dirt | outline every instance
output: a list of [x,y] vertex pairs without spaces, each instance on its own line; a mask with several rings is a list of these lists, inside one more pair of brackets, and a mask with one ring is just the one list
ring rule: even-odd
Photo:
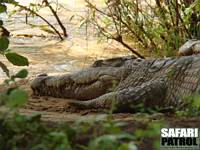
[[[30,83],[33,79],[33,77],[31,77],[26,79],[18,81],[14,84],[11,86],[18,86],[22,89],[26,91],[28,93],[29,97],[28,103],[19,111],[24,114],[31,115],[35,113],[38,113],[42,115],[42,119],[45,120],[56,121],[54,122],[61,121],[72,122],[80,118],[87,118],[99,116],[105,116],[109,114],[107,113],[98,112],[95,110],[76,110],[70,107],[67,102],[68,101],[67,99],[50,97],[46,96],[36,96],[32,94],[32,91],[30,87]],[[158,113],[154,114],[142,115],[142,113],[133,114],[129,113],[116,113],[118,114],[113,114],[113,119],[117,120],[121,120],[129,122],[130,121],[136,120],[144,122],[149,122],[149,120],[164,120],[168,122],[172,125],[178,126],[178,125],[182,126],[199,127],[196,125],[200,125],[200,116],[198,117],[184,118],[186,117],[178,117],[174,114],[170,113],[164,113],[166,114]],[[0,92],[6,91],[5,90],[5,88],[0,88]]]
[[[31,115],[35,113],[38,113],[42,115],[42,119],[45,120],[53,121],[57,122],[60,121],[73,122],[79,119],[96,117],[103,118],[107,115],[109,114],[107,113],[98,112],[94,110],[75,110],[71,108],[70,107],[67,103],[67,99],[49,97],[47,96],[36,96],[32,94],[32,91],[30,87],[30,82],[34,79],[32,78],[26,78],[28,79],[21,80],[17,82],[17,86],[21,86],[19,87],[23,89],[29,94],[29,99],[26,105],[19,111],[23,114]],[[126,121],[128,122],[136,120],[140,122],[147,122],[154,120],[161,120],[168,122],[170,126],[178,127],[199,127],[200,125],[200,116],[187,118],[185,117],[178,117],[174,114],[170,113],[162,114],[163,113],[149,114],[145,114],[139,113],[135,114],[125,113],[116,113],[118,114],[113,114],[113,119],[118,120]],[[0,88],[1,93],[3,89]]]
[[[103,120],[109,115],[105,113],[95,112],[95,110],[79,111],[81,110],[72,110],[67,103],[67,100],[65,99],[42,96],[42,97],[32,95],[32,92],[30,88],[30,84],[32,78],[27,79],[16,82],[18,86],[28,92],[29,96],[28,103],[23,107],[25,108],[20,109],[20,113],[26,115],[41,114],[41,117],[44,122],[52,123],[65,122],[72,124],[78,121],[84,121],[92,119],[99,120]],[[121,129],[129,133],[133,133],[139,129],[145,130],[150,123],[157,123],[161,122],[168,126],[173,128],[177,127],[181,128],[185,127],[192,128],[200,128],[200,116],[190,118],[182,117],[178,117],[173,114],[164,114],[160,113],[150,114],[137,113],[137,114],[124,113],[112,114],[113,120],[121,122],[125,122],[127,124]],[[155,137],[144,137],[140,139],[140,143],[135,142],[139,150],[154,149],[153,145],[155,141]],[[71,142],[82,144],[86,144],[94,136],[92,130],[88,133],[80,134],[83,136],[78,136]],[[0,88],[0,92],[6,89]],[[159,141],[159,137],[157,135],[156,139]],[[93,128],[98,128],[97,126]],[[100,135],[102,134],[100,130]]]

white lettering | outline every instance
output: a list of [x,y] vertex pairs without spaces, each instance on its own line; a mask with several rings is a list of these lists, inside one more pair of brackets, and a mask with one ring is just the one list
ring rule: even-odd
[[199,137],[198,128],[193,129],[195,130],[194,133],[194,137]]
[[176,128],[175,131],[176,136],[174,137],[179,137],[179,135],[180,135],[182,130],[180,128]]
[[194,137],[194,129],[190,128],[188,128],[187,131],[187,136],[185,137]]
[[162,128],[161,131],[161,137],[199,137],[198,128]]
[[181,132],[179,136],[176,137],[188,137],[187,134],[187,130],[185,128],[181,128]]
[[168,129],[166,128],[162,128],[161,131],[161,137],[168,137]]
[[168,137],[176,137],[175,131],[174,128],[169,128],[169,132],[168,135],[169,133]]

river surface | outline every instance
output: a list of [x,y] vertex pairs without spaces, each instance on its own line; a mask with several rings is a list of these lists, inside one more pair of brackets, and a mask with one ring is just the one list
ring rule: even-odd
[[[15,73],[19,70],[23,68],[27,68],[29,72],[29,77],[34,77],[39,74],[43,73],[47,73],[53,75],[68,73],[76,71],[83,69],[89,65],[94,61],[98,59],[127,55],[131,53],[119,44],[113,41],[104,41],[98,44],[98,35],[94,27],[90,25],[86,25],[79,27],[81,20],[81,16],[87,17],[88,11],[85,5],[84,0],[59,0],[58,2],[63,6],[59,11],[58,9],[58,14],[61,19],[67,30],[68,36],[64,41],[60,42],[58,38],[48,33],[43,31],[37,27],[33,28],[29,25],[25,24],[25,17],[26,13],[22,11],[10,17],[6,14],[0,16],[4,21],[4,26],[11,32],[10,43],[10,49],[20,54],[25,56],[29,59],[30,65],[27,67],[17,67],[12,65],[6,61],[6,59],[0,56],[1,61],[7,64],[11,72],[11,73]],[[40,10],[39,13],[58,28],[59,28],[55,19],[52,15],[49,10],[45,8]],[[40,18],[36,17],[28,17],[28,23],[38,25],[46,25]],[[38,2],[38,0],[17,0],[23,5],[27,5],[31,2]],[[94,1],[97,6],[103,7],[103,3],[99,0]],[[0,77],[1,81],[6,77],[4,73],[0,69]],[[11,6],[8,6],[9,13],[17,9]],[[70,19],[72,15],[76,16],[71,20]],[[27,37],[23,35],[31,35]]]

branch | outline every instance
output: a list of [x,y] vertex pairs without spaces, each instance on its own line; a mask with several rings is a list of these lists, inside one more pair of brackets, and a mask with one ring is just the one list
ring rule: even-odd
[[40,18],[50,26],[55,32],[59,37],[62,41],[63,39],[63,38],[57,29],[51,24],[43,17],[36,12],[32,10],[29,8],[28,8],[25,6],[18,4],[15,5],[23,9],[24,10],[25,10],[39,17]]
[[48,0],[43,0],[43,4],[44,2],[46,6],[49,7],[49,8],[53,14],[57,21],[59,25],[63,32],[64,37],[67,37],[68,36],[66,30],[66,29],[62,23],[56,12],[49,3]]
[[122,37],[120,35],[119,37],[113,38],[115,40],[120,43],[125,47],[128,49],[134,54],[140,58],[145,59],[145,57],[140,54],[135,50],[123,41]]
[[[103,27],[94,19],[90,22],[99,30],[99,34],[100,33],[104,36],[109,39],[112,39],[120,43],[134,54],[139,57],[143,59],[146,58],[140,54],[127,44],[123,41],[122,36],[117,26],[117,22],[115,21],[119,21],[121,25],[122,22],[123,24],[121,17],[120,19],[115,18],[115,17],[114,13],[118,13],[116,12],[117,11],[113,12],[108,4],[109,3],[106,3],[110,13],[107,14],[106,12],[102,11],[96,7],[96,6],[89,2],[89,0],[85,0],[87,4],[88,4],[90,8],[95,10],[101,14],[105,15],[106,16],[111,18],[114,23],[116,31],[117,31],[117,36],[112,35],[112,34]],[[131,32],[135,32],[133,31],[131,30]],[[140,38],[139,41],[141,40]]]

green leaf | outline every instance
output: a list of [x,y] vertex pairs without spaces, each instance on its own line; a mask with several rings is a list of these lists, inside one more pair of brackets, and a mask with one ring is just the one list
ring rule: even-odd
[[99,145],[100,146],[104,144],[108,146],[107,144],[111,144],[112,145],[108,145],[111,146],[113,149],[114,147],[112,146],[117,146],[118,141],[125,139],[128,140],[133,140],[134,138],[135,137],[129,134],[115,134],[117,135],[111,134],[107,134],[109,135],[103,135],[99,137],[98,137],[90,142],[89,145],[89,149],[99,149]]
[[0,93],[0,106],[6,102],[7,100],[8,102],[8,95],[4,93]]
[[0,51],[4,51],[7,50],[7,49],[9,45],[9,41],[7,37],[1,37],[0,40]]
[[0,61],[0,66],[4,72],[5,72],[8,77],[9,77],[9,71],[6,65]]
[[0,28],[3,24],[3,21],[1,19],[0,22]]
[[51,34],[55,34],[55,32],[47,27],[40,27],[41,30]]
[[2,13],[6,11],[7,9],[8,8],[4,5],[0,4],[0,13]]
[[24,91],[19,89],[16,89],[12,91],[11,92],[9,96],[9,99],[7,103],[8,106],[10,107],[17,108],[22,106],[27,102],[28,98],[28,94]]
[[137,146],[133,143],[127,143],[129,144],[126,143],[124,144],[123,144],[117,149],[120,150],[137,150]]
[[14,52],[9,52],[5,54],[7,59],[9,60],[9,63],[10,61],[13,65],[20,66],[28,66],[29,64],[28,59],[25,57],[18,54]]
[[30,116],[26,116],[27,121],[34,123],[32,122],[38,122],[38,124],[41,120],[41,114],[34,114]]
[[16,78],[26,78],[28,74],[28,71],[25,69],[21,69],[23,70],[20,70],[17,74],[12,77]]

